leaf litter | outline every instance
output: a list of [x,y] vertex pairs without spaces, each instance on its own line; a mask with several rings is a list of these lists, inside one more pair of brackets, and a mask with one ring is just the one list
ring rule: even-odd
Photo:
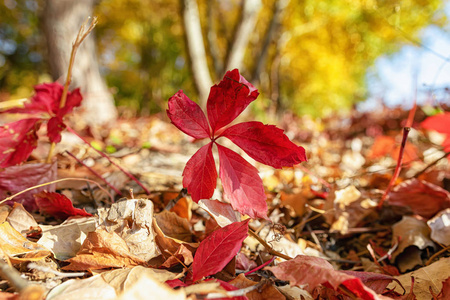
[[[234,70],[212,89],[206,117],[198,106],[180,91],[169,102],[169,116],[176,128],[159,116],[119,121],[109,140],[101,141],[101,145],[114,145],[115,151],[110,157],[141,180],[150,193],[115,169],[111,162],[74,138],[63,138],[74,134],[56,130],[53,140],[62,133],[62,142],[56,146],[57,164],[28,163],[5,168],[0,174],[11,179],[2,182],[2,199],[33,186],[59,179],[65,180],[29,191],[1,206],[0,254],[7,270],[18,269],[26,279],[26,284],[43,286],[47,299],[134,299],[147,299],[151,290],[153,299],[200,299],[204,298],[269,299],[448,299],[450,273],[448,233],[449,183],[447,133],[448,112],[428,119],[419,108],[405,150],[402,169],[382,207],[377,207],[391,179],[398,158],[399,134],[409,112],[397,108],[368,113],[353,112],[350,117],[332,117],[320,120],[286,114],[277,124],[286,131],[254,121],[228,125],[258,96],[257,90]],[[23,295],[24,288],[3,272],[2,297]],[[237,92],[235,107],[225,106],[216,99],[217,95],[228,96],[230,87]],[[122,198],[105,184],[95,173],[105,178],[128,197]],[[226,142],[216,143],[216,137],[226,137],[243,151]],[[270,136],[265,147],[260,138],[264,133]],[[35,179],[14,181],[14,179],[33,175]],[[15,163],[8,155],[3,163]],[[198,139],[211,138],[209,145]],[[177,127],[192,137],[179,134]],[[87,132],[83,138],[93,141]],[[38,151],[34,158],[43,160]],[[78,279],[69,279],[71,274],[77,275]],[[436,133],[444,136],[436,140]],[[70,151],[76,159],[63,151]]]

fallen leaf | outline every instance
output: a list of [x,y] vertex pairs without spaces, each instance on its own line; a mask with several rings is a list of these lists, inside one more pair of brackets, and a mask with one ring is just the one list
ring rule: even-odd
[[243,240],[247,237],[249,219],[239,222],[231,224],[217,230],[211,234],[204,240],[200,244],[196,252],[192,266],[193,270],[193,282],[197,281],[206,276],[214,274],[222,270],[228,263],[239,251],[242,245]]
[[450,245],[450,207],[436,214],[432,219],[430,219],[427,223],[431,231],[431,239],[434,241],[447,246]]
[[40,213],[49,215],[54,217],[58,219],[64,220],[71,216],[92,216],[91,214],[86,212],[85,209],[79,209],[73,207],[72,201],[62,194],[51,192],[43,191],[34,195],[36,203],[39,209]]
[[392,253],[391,262],[396,261],[401,272],[404,272],[418,265],[422,265],[422,261],[420,253],[423,250],[428,247],[434,248],[434,244],[430,239],[430,230],[425,222],[409,216],[403,216],[402,220],[396,223],[392,226],[393,234],[392,242],[394,245],[398,240],[398,248]]
[[61,269],[74,271],[81,270],[96,270],[108,268],[115,268],[130,267],[138,265],[145,265],[145,261],[131,253],[125,241],[118,235],[114,232],[110,233],[98,227],[95,232],[89,232],[79,251],[76,256],[67,260],[70,264]]
[[56,258],[60,260],[65,260],[75,256],[80,249],[88,233],[96,230],[96,221],[94,217],[73,217],[56,226],[46,225],[40,225],[42,232],[42,236],[37,243],[51,250]]
[[72,279],[65,282],[57,286],[50,291],[46,296],[46,300],[97,300],[101,299],[104,300],[113,300],[117,299],[117,295],[113,287],[106,282],[101,275],[96,275],[89,278],[83,279]]
[[215,220],[220,227],[224,227],[234,222],[238,222],[240,219],[240,214],[234,210],[229,203],[221,202],[217,200],[203,199],[198,202],[199,206],[207,211]]
[[180,217],[175,213],[164,210],[160,213],[156,214],[154,217],[157,222],[158,226],[166,236],[167,236],[189,243],[193,241],[193,236],[189,222],[184,218]]
[[[256,300],[273,299],[284,300],[287,298],[271,284],[266,284],[260,289],[249,292],[244,295],[250,300]],[[232,285],[239,289],[241,289],[259,284],[257,282],[247,279],[244,274],[240,274],[236,278],[229,282]]]
[[26,233],[30,230],[31,227],[36,227],[39,225],[38,224],[32,215],[28,212],[25,209],[20,203],[14,203],[14,205],[6,220],[8,221],[10,225],[24,236],[26,237]]

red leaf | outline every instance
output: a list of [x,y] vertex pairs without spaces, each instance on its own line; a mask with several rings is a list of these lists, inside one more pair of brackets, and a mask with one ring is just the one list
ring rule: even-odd
[[248,122],[240,123],[226,129],[221,135],[228,138],[234,143],[241,148],[251,157],[257,161],[275,168],[290,167],[301,162],[306,161],[305,149],[292,143],[282,130],[273,125],[265,125],[260,122],[252,121],[254,122]]
[[36,133],[41,124],[41,119],[33,118],[21,120],[0,126],[0,168],[4,168],[21,163],[28,159],[31,153],[37,146],[37,141],[38,137]]
[[50,142],[55,143],[59,143],[61,140],[61,133],[66,127],[66,125],[65,125],[60,117],[53,117],[48,121],[47,126],[47,135],[49,138]]
[[411,208],[413,212],[426,218],[430,218],[438,212],[446,208],[450,207],[450,193],[442,188],[431,183],[416,179],[412,179],[404,182],[395,187],[391,193],[390,191],[388,200],[390,204],[400,206],[406,206]]
[[256,168],[251,165],[239,155],[233,151],[218,144],[220,167],[219,174],[223,187],[225,195],[229,200],[233,208],[238,211],[249,216],[254,219],[261,218],[267,218],[267,207],[263,184]]
[[38,208],[41,213],[47,214],[59,219],[64,220],[71,216],[93,216],[82,209],[74,208],[72,202],[65,195],[57,193],[44,191],[34,195]]
[[195,138],[200,139],[204,138],[209,137],[209,126],[205,115],[199,106],[185,95],[181,89],[173,96],[169,100],[168,105],[169,109],[167,111],[168,116],[176,127],[185,133]]
[[209,143],[198,150],[190,159],[187,163],[182,175],[183,175],[183,185],[191,195],[192,199],[197,203],[201,199],[208,199],[212,197],[217,183],[217,173],[213,155],[212,152],[212,143]]
[[73,108],[80,105],[82,100],[82,97],[78,88],[72,92],[68,92],[66,101],[66,105],[62,108],[60,108],[60,102],[63,90],[63,86],[57,82],[53,83],[46,83],[35,86],[35,95],[30,100],[30,102],[26,103],[23,108],[15,108],[4,111],[6,113],[25,113],[30,114],[47,113],[53,116],[59,115],[62,118],[66,114],[72,111]]
[[250,103],[256,99],[259,93],[255,87],[242,77],[237,69],[227,72],[220,83],[211,87],[211,88],[207,103],[207,111],[208,117],[213,133],[232,122]]
[[442,133],[446,134],[446,138],[443,143],[444,150],[446,151],[450,151],[450,112],[446,112],[442,114],[439,114],[429,117],[422,122],[421,125],[423,128],[431,130],[435,130],[441,133]]
[[385,290],[388,285],[393,281],[396,281],[403,289],[403,286],[399,280],[391,276],[383,274],[370,272],[352,271],[340,271],[340,272],[359,278],[364,284],[366,286],[378,294],[382,294]]
[[322,284],[329,284],[336,290],[341,284],[349,290],[359,299],[381,299],[373,291],[366,287],[364,285],[359,278],[334,270],[331,264],[322,258],[299,255],[293,259],[285,262],[283,262],[274,267],[265,267],[269,270],[279,279],[289,281],[291,285],[295,285],[299,286],[308,284],[307,290],[310,292],[316,287]]
[[215,231],[204,240],[200,244],[196,252],[192,266],[193,270],[193,282],[197,281],[206,276],[214,274],[222,270],[240,250],[243,241],[247,236],[249,219],[239,222],[233,223]]
[[448,299],[446,300],[450,299],[450,277],[447,278],[447,279],[443,281],[443,284],[441,292],[438,294],[436,299],[439,300],[443,300]]

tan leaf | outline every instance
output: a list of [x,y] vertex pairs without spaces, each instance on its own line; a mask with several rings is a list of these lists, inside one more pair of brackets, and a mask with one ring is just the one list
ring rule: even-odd
[[[261,290],[254,290],[250,292],[245,295],[249,300],[255,300],[274,299],[278,299],[283,300],[287,298],[272,285],[264,285]],[[253,286],[258,283],[248,279],[247,279],[244,274],[241,274],[231,281],[229,283],[236,287],[236,288],[241,289],[248,287]]]
[[165,210],[155,215],[155,218],[159,227],[165,235],[185,242],[192,242],[192,234],[191,227],[188,221],[184,218],[179,217],[177,214]]
[[117,300],[145,300],[149,299],[156,300],[182,300],[186,299],[186,295],[183,289],[178,290],[174,290],[150,276],[144,275],[139,278],[135,283],[122,294],[120,296]]
[[431,230],[431,239],[439,243],[446,245],[450,245],[450,207],[438,213],[435,217],[434,217],[427,222],[427,223]]
[[234,222],[240,222],[240,214],[231,208],[231,204],[222,202],[215,200],[203,199],[198,202],[199,206],[207,211],[216,221],[219,226],[222,227],[226,226]]
[[50,291],[45,300],[97,300],[101,299],[103,300],[116,299],[117,295],[113,287],[112,287],[107,283],[105,281],[101,275],[97,275],[86,279],[75,279],[69,280],[59,285]]

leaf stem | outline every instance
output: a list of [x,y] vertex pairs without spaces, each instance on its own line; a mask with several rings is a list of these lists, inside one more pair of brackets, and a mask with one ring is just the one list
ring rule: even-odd
[[392,189],[400,173],[405,148],[407,139],[409,133],[411,128],[409,127],[404,127],[403,130],[403,135],[400,149],[399,153],[396,167],[393,175],[378,205],[378,208],[381,208],[389,193]]
[[97,149],[96,149],[85,139],[81,136],[74,130],[71,127],[67,126],[67,130],[79,137],[83,142],[98,153],[103,157],[107,159],[109,162],[115,166],[132,180],[136,182],[149,196],[150,192],[135,176],[134,176],[129,172],[124,169],[119,165],[113,161],[112,161],[110,157],[101,151]]
[[246,276],[255,272],[270,264],[274,261],[277,256],[273,256],[272,258],[259,266],[243,274]]
[[257,239],[264,247],[269,253],[275,256],[277,256],[287,260],[291,260],[292,259],[291,257],[284,254],[275,250],[263,239],[252,230],[249,227],[248,233],[253,237]]

